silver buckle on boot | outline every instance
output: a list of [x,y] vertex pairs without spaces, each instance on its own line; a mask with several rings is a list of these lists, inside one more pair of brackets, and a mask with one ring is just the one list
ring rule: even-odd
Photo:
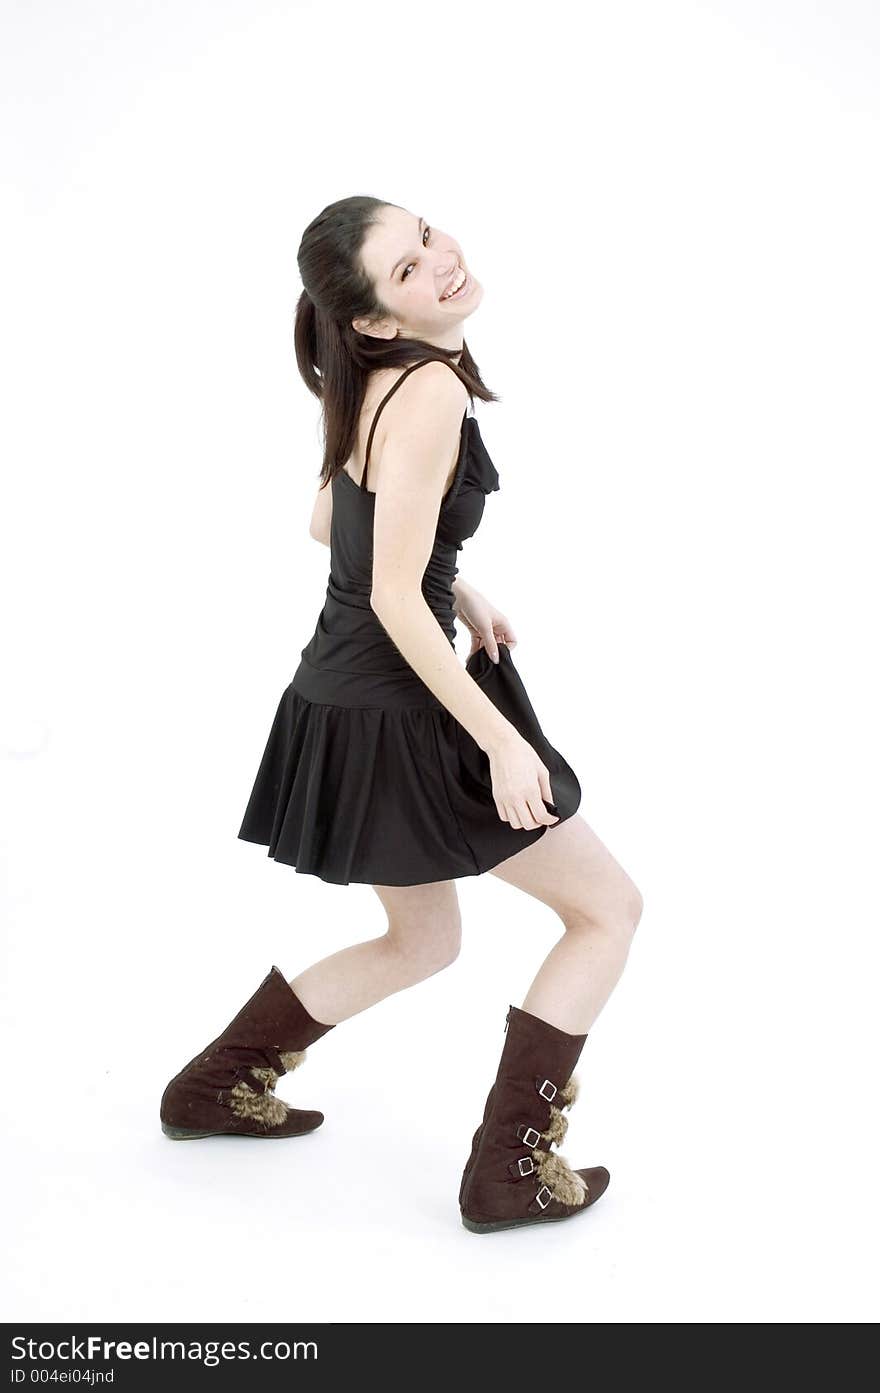
[[[539,1189],[535,1197],[537,1202],[542,1209],[545,1209],[549,1204],[553,1196],[552,1192],[547,1185],[542,1185]],[[542,1195],[546,1192],[547,1198],[542,1201]]]
[[[552,1102],[555,1097],[558,1090],[556,1086],[550,1080],[545,1078],[538,1088],[539,1095],[547,1101]],[[548,1087],[553,1091],[548,1094],[544,1092],[545,1087]]]
[[[533,1160],[530,1155],[529,1157],[518,1158],[517,1164],[520,1176],[524,1177],[533,1173],[536,1168]],[[523,1167],[529,1167],[526,1169]]]
[[[532,1148],[536,1148],[541,1139],[541,1134],[535,1127],[520,1124],[517,1129],[517,1137],[525,1145]],[[534,1141],[530,1139],[530,1133],[534,1137]]]

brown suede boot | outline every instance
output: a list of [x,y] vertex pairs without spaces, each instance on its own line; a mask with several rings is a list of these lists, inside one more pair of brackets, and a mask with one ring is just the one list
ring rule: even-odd
[[462,1175],[459,1196],[459,1207],[463,1204],[465,1190],[477,1153],[480,1139],[488,1117],[495,1094],[495,1087],[493,1083],[486,1101],[483,1117],[472,1138],[471,1152]]
[[306,1056],[306,1047],[335,1027],[312,1019],[276,965],[222,1034],[193,1059],[168,1083],[159,1106],[162,1131],[173,1140],[225,1135],[284,1137],[300,1135],[318,1128],[325,1118],[321,1112],[292,1109],[272,1092],[280,1076],[300,1065]]
[[572,1170],[565,1158],[550,1149],[563,1141],[569,1124],[562,1111],[574,1104],[579,1089],[573,1071],[588,1035],[570,1035],[526,1011],[511,1005],[506,1018],[506,1037],[497,1075],[487,1100],[484,1119],[473,1138],[472,1153],[464,1171],[459,1200],[463,1225],[470,1231],[480,1233],[573,1217],[592,1205],[606,1189],[611,1176],[604,1166]]

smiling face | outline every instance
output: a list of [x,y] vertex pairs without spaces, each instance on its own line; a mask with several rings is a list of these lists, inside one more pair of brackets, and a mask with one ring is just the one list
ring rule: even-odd
[[[359,318],[352,321],[355,331],[390,340],[399,337],[418,339],[446,349],[462,348],[462,324],[482,301],[483,288],[473,276],[455,239],[406,210],[388,205],[381,211],[380,220],[370,228],[361,250],[361,261],[389,315],[379,320]],[[459,286],[458,294],[448,294]]]

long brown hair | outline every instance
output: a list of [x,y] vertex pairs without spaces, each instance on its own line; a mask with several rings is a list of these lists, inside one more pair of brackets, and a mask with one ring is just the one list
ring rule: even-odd
[[374,225],[389,202],[368,196],[351,196],[328,205],[305,229],[296,258],[303,287],[296,309],[294,335],[297,366],[306,386],[322,402],[324,453],[321,471],[321,486],[329,482],[353,454],[369,373],[380,368],[402,366],[429,356],[447,361],[468,388],[470,400],[499,401],[499,397],[486,387],[464,340],[458,363],[450,361],[460,350],[446,350],[421,340],[409,338],[383,339],[356,332],[351,323],[356,317],[380,318],[388,314],[361,262],[359,255],[369,228]]

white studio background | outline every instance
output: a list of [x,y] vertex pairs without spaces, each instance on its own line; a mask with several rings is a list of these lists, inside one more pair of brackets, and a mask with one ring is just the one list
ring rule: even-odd
[[[8,1319],[677,1322],[871,1320],[876,1192],[869,1101],[874,1092],[877,951],[876,530],[880,100],[880,18],[870,3],[639,3],[402,5],[6,0],[2,10],[3,174],[3,811]],[[334,887],[278,864],[236,835],[272,717],[322,605],[329,553],[307,535],[319,464],[318,410],[295,371],[291,341],[300,232],[325,204],[354,192],[388,197],[456,235],[486,291],[465,335],[500,405],[476,409],[503,483],[460,566],[517,624],[516,660],[547,734],[579,771],[585,817],[642,889],[646,907],[625,975],[588,1039],[565,1156],[612,1170],[610,1191],[581,1223],[474,1238],[458,1222],[458,1181],[503,1042],[504,1019],[559,934],[551,912],[490,876],[459,882],[466,944],[454,967],[336,1028],[278,1091],[327,1115],[318,1133],[274,1147],[220,1140],[175,1147],[159,1132],[158,1103],[165,1081],[228,1022],[274,962],[290,977],[321,956],[385,930],[379,902],[368,886]]]

